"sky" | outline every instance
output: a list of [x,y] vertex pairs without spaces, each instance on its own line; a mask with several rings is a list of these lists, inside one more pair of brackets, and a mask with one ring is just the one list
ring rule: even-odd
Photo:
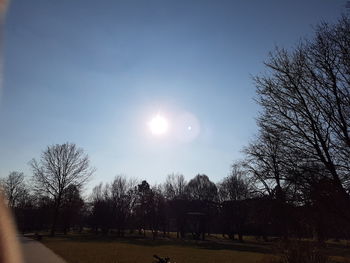
[[[39,159],[42,151],[49,145],[70,142],[75,143],[87,153],[96,172],[89,183],[90,187],[101,182],[109,182],[117,175],[122,174],[132,178],[145,179],[152,184],[164,182],[167,175],[173,173],[182,173],[188,181],[199,173],[208,175],[212,181],[218,182],[228,175],[232,162],[243,157],[241,151],[257,133],[256,118],[260,109],[254,100],[255,88],[252,77],[266,72],[263,62],[275,47],[293,48],[301,38],[310,38],[313,34],[313,27],[321,21],[334,22],[345,12],[345,0],[282,1],[278,0],[253,1],[199,0],[122,0],[102,0],[98,1],[80,0],[13,0],[9,6],[4,27],[4,50],[3,81],[0,93],[0,176],[7,176],[10,171],[22,171],[28,178],[32,175],[28,162],[33,158]],[[151,133],[147,123],[158,114],[162,115],[169,124],[168,131],[160,136]]]

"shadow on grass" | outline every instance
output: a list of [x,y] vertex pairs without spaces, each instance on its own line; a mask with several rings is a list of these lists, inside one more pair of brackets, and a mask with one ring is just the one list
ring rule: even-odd
[[116,236],[110,235],[106,236],[102,235],[86,234],[71,234],[67,235],[57,235],[53,238],[48,236],[44,237],[44,240],[48,242],[52,241],[69,242],[82,242],[84,243],[95,242],[107,243],[114,242],[142,246],[156,247],[159,246],[171,246],[186,247],[210,250],[231,250],[245,252],[249,252],[267,254],[272,254],[271,243],[267,242],[256,242],[248,241],[241,243],[237,241],[226,240],[224,239],[215,241],[209,240],[203,241],[199,241],[187,239],[163,238],[159,238],[155,240],[148,237],[132,236],[124,237],[124,238]]
[[330,255],[335,255],[350,259],[350,247],[345,245],[339,244],[329,243],[331,244],[327,244],[327,249]]

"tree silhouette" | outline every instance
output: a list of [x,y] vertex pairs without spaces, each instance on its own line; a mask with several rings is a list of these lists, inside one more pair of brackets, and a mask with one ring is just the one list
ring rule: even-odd
[[265,64],[270,70],[269,74],[255,78],[257,86],[258,100],[263,110],[258,122],[263,123],[263,129],[276,130],[283,134],[283,143],[292,151],[305,157],[306,161],[319,162],[329,173],[337,185],[343,189],[344,197],[349,190],[350,172],[350,165],[349,161],[350,151],[350,91],[349,87],[350,79],[349,69],[350,65],[349,53],[350,47],[350,18],[342,17],[335,26],[324,23],[320,24],[316,29],[316,35],[313,40],[303,42],[293,51],[289,52],[284,49],[278,49],[270,55],[270,59]]
[[241,163],[234,163],[232,166],[231,174],[223,179],[218,185],[218,191],[220,202],[225,201],[242,200],[247,199],[250,195],[251,190],[250,185],[247,179],[247,174],[243,167]]
[[215,184],[209,180],[208,176],[203,174],[203,175],[198,174],[198,175],[193,178],[189,182],[186,186],[185,190],[187,197],[191,200],[212,201],[216,200],[217,198],[217,188]]
[[36,190],[46,194],[53,198],[54,204],[54,212],[51,230],[51,235],[55,234],[57,220],[62,203],[62,199],[64,194],[70,185],[73,185],[79,188],[88,180],[95,170],[90,168],[88,156],[83,151],[74,144],[70,143],[66,143],[64,144],[58,144],[47,147],[45,151],[43,151],[39,161],[33,159],[30,164],[33,172],[33,179],[36,185]]
[[185,188],[187,183],[185,180],[184,176],[181,174],[171,174],[167,176],[166,181],[164,184],[164,193],[167,199],[184,198],[185,194]]
[[9,174],[7,178],[0,179],[0,185],[3,189],[6,197],[7,197],[8,201],[8,205],[13,208],[16,206],[18,201],[24,196],[25,196],[27,190],[24,181],[24,175],[23,173],[14,171]]

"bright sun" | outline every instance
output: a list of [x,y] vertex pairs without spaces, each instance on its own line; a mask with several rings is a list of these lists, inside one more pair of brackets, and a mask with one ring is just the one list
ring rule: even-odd
[[168,128],[168,123],[167,119],[162,116],[159,113],[155,116],[154,116],[148,124],[149,127],[153,135],[161,135],[167,132]]

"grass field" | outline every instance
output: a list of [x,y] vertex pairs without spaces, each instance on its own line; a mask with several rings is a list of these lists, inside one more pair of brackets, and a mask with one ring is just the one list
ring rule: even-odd
[[[222,263],[244,263],[267,262],[269,258],[273,257],[273,243],[262,242],[251,239],[243,243],[234,242],[214,237],[212,237],[207,241],[183,241],[172,239],[164,239],[155,241],[148,239],[130,238],[124,239],[120,239],[109,237],[108,238],[90,235],[70,235],[65,237],[59,237],[51,238],[45,237],[42,242],[56,253],[62,257],[69,263],[90,263],[94,262],[103,263],[129,263],[133,262],[142,263],[149,263],[154,262],[152,256],[156,254],[162,257],[170,257],[171,262],[184,263],[188,262],[199,263],[219,262]],[[346,248],[343,244],[330,244],[328,250],[335,262],[350,262],[350,248]]]

